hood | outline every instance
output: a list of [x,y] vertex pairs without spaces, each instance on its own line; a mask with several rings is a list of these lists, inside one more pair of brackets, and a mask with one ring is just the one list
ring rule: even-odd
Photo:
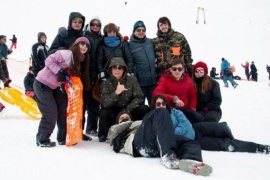
[[[124,71],[123,78],[127,73],[127,66],[123,58],[121,57],[113,57],[110,61],[109,68],[111,68],[111,67],[116,65],[119,66],[124,66]],[[111,76],[112,76],[111,73],[111,71],[109,71]]]
[[[83,30],[85,23],[85,17],[81,14],[78,12],[71,12],[69,16],[68,29],[68,30],[76,32],[74,31],[78,32],[81,32]],[[76,18],[81,18],[83,20],[82,27],[79,31],[75,30],[71,27],[72,21],[72,20]]]

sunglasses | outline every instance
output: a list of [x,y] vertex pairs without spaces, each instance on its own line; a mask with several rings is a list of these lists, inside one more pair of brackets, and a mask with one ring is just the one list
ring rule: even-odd
[[172,67],[173,72],[174,71],[177,71],[177,69],[180,73],[183,69],[183,67]]
[[146,32],[146,29],[136,29],[136,32]]
[[91,26],[101,27],[101,24],[97,23],[90,23],[90,27]]
[[118,66],[114,65],[116,66],[112,66],[112,69],[117,70],[121,70],[125,68],[122,66]]
[[108,30],[107,33],[116,33],[118,31],[116,30]]
[[77,24],[75,23],[82,24],[82,21],[72,20],[72,23],[74,23]]
[[204,73],[204,69],[197,69],[196,68],[195,73]]
[[80,44],[78,45],[85,46],[88,48],[89,48],[89,44],[86,43],[82,41],[78,43]]
[[162,105],[162,106],[166,106],[166,102],[156,102],[156,106],[159,107]]

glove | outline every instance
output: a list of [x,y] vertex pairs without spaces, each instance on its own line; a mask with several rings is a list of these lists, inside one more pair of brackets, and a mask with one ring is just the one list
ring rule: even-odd
[[66,71],[64,69],[60,69],[62,70],[59,70],[57,74],[56,73],[57,79],[59,82],[64,82],[65,80],[66,75]]
[[127,76],[132,76],[133,78],[134,74],[135,73],[127,73]]
[[58,34],[63,38],[69,37],[68,36],[68,32],[66,28],[65,27],[61,27],[60,29],[59,27]]
[[102,81],[106,81],[106,80],[104,72],[102,72],[98,75],[99,79],[101,79]]
[[67,67],[66,72],[69,77],[75,76],[75,72],[70,68],[68,68]]
[[117,153],[123,148],[126,141],[129,136],[127,135],[132,131],[130,130],[132,129],[128,128],[120,134],[114,139],[112,143],[113,145],[113,150]]

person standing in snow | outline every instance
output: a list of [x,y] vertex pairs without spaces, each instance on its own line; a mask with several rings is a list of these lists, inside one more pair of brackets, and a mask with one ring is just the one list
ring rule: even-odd
[[235,88],[239,85],[233,80],[233,75],[231,71],[230,64],[225,58],[222,58],[221,61],[222,61],[221,66],[220,74],[221,80],[222,78],[225,86],[226,87],[228,88],[229,86],[227,81],[229,80],[229,81],[234,88]]
[[14,34],[11,40],[10,38],[11,43],[12,41],[10,49],[12,50],[14,46],[15,50],[17,47],[17,39],[15,35]]
[[45,33],[43,32],[39,32],[37,38],[38,36],[38,42],[33,45],[32,48],[31,61],[32,59],[32,70],[34,74],[35,78],[36,77],[39,71],[45,67],[45,60],[48,56],[48,51],[49,47],[46,44],[47,37]]
[[241,65],[245,70],[245,74],[248,81],[249,79],[250,74],[249,69],[249,64],[247,60],[245,63],[245,65],[241,64]]
[[83,85],[83,89],[88,90],[90,89],[90,80],[89,69],[90,65],[89,54],[90,44],[87,38],[83,37],[79,37],[72,45],[69,50],[59,50],[49,56],[45,61],[45,66],[38,74],[33,84],[36,99],[39,109],[42,115],[40,123],[39,122],[38,132],[36,136],[36,142],[37,146],[42,147],[53,147],[57,144],[51,141],[50,137],[57,123],[58,128],[57,139],[59,145],[65,145],[66,135],[66,123],[67,101],[67,97],[64,88],[61,88],[63,84],[66,80],[66,76],[71,76],[75,75],[80,77]]
[[9,76],[9,70],[8,72],[7,62],[6,62],[8,58],[6,57],[13,52],[12,49],[9,49],[6,44],[6,36],[4,35],[0,35],[0,62],[5,75],[5,78],[7,78],[4,83],[5,88],[6,87],[9,87],[9,83],[12,81]]
[[29,69],[29,71],[25,77],[24,80],[25,95],[34,99],[35,99],[34,94],[33,85],[35,77],[32,70],[32,66],[30,66]]
[[191,57],[191,50],[188,42],[184,35],[182,33],[174,31],[172,28],[170,20],[166,17],[160,17],[157,23],[158,32],[157,30],[157,37],[153,39],[155,53],[157,60],[157,73],[158,79],[163,75],[164,71],[168,69],[169,68],[172,61],[176,58],[180,58],[184,62],[184,66],[185,70],[190,77],[192,73],[192,64],[193,60]]
[[251,71],[250,72],[251,77],[253,81],[257,82],[258,72],[257,74],[257,69],[254,63],[254,62],[253,60],[250,66]]

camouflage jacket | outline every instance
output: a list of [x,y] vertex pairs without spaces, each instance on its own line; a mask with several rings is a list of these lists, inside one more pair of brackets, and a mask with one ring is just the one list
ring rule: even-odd
[[180,33],[173,30],[172,30],[166,34],[158,34],[158,37],[154,38],[153,42],[154,44],[154,49],[157,60],[157,72],[158,78],[160,78],[164,72],[164,71],[170,67],[170,64],[174,58],[178,57],[182,59],[184,62],[189,73],[192,73],[192,63],[193,61],[191,57],[191,50],[187,40],[186,39],[183,34]]

